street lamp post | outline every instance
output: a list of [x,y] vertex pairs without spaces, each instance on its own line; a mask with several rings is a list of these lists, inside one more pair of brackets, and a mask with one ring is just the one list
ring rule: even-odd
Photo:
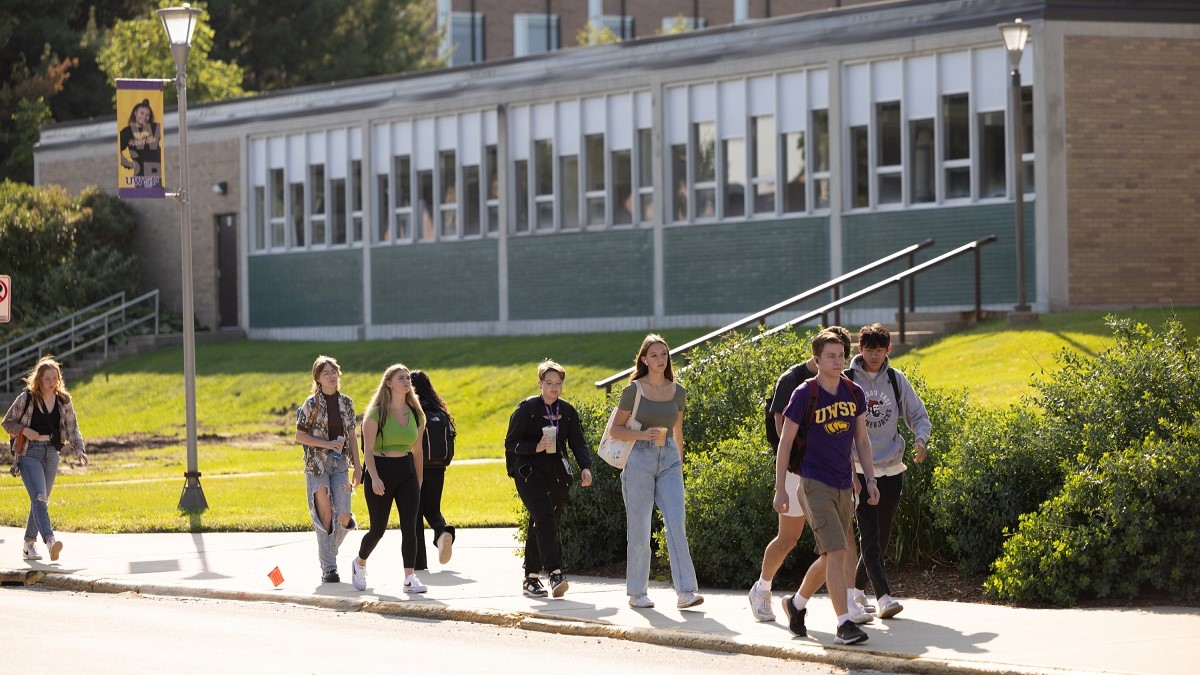
[[1025,260],[1024,211],[1023,133],[1024,127],[1019,66],[1029,33],[1029,26],[1018,17],[1015,21],[998,25],[1009,57],[1011,86],[1010,97],[1012,104],[1012,170],[1014,193],[1016,240],[1017,303],[1013,312],[1019,315],[1028,315],[1031,311],[1026,294]]
[[176,83],[178,95],[180,179],[179,191],[174,195],[181,204],[181,233],[183,320],[187,461],[185,484],[178,507],[182,511],[197,515],[207,509],[207,503],[199,480],[201,475],[198,469],[197,448],[197,425],[195,383],[195,340],[191,240],[191,222],[189,188],[189,171],[187,133],[186,62],[195,28],[202,11],[186,5],[156,10],[169,39],[171,52],[176,65]]

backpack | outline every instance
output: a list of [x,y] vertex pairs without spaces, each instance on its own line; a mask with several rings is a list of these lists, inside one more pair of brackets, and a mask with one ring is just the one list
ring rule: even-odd
[[443,467],[450,465],[454,455],[454,446],[456,431],[448,413],[438,408],[426,408],[426,426],[423,444],[424,460],[424,466]]
[[[888,379],[893,390],[899,418],[903,420],[903,411],[902,402],[896,376],[895,369],[889,365],[886,370]],[[848,368],[842,374],[851,381],[855,381],[854,368]]]
[[[774,388],[768,395],[764,405],[765,419],[765,433],[773,455],[777,452],[778,443],[780,439],[776,429],[774,414],[771,410],[771,405],[774,395]],[[792,391],[808,379],[806,361],[788,369],[779,379],[790,378],[797,381]],[[803,373],[804,377],[800,378]]]
[[[793,442],[788,464],[788,472],[799,474],[806,451],[807,433],[809,429],[814,422],[819,399],[820,386],[816,381],[815,376],[805,381],[809,384],[809,395],[803,422],[799,427]],[[839,388],[844,384],[848,387],[853,395],[853,389],[850,385],[851,380],[842,374],[839,380]]]

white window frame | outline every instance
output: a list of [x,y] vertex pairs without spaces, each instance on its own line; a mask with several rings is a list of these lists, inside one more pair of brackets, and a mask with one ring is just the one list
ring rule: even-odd
[[[551,52],[560,49],[560,23],[558,15],[554,14],[548,16],[543,13],[518,13],[513,15],[514,27],[514,56],[524,56]],[[546,51],[530,52],[530,36],[537,32],[545,34],[547,18],[550,23],[550,44]]]

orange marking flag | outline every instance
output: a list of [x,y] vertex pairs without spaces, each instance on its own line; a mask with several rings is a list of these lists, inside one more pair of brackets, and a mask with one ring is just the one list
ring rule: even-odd
[[284,578],[279,568],[280,567],[276,567],[267,575],[274,585],[276,588],[284,582]]

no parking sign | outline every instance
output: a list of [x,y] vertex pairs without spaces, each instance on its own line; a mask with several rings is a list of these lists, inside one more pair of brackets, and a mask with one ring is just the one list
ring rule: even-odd
[[9,276],[5,275],[0,275],[0,323],[8,323],[11,319],[11,280]]

